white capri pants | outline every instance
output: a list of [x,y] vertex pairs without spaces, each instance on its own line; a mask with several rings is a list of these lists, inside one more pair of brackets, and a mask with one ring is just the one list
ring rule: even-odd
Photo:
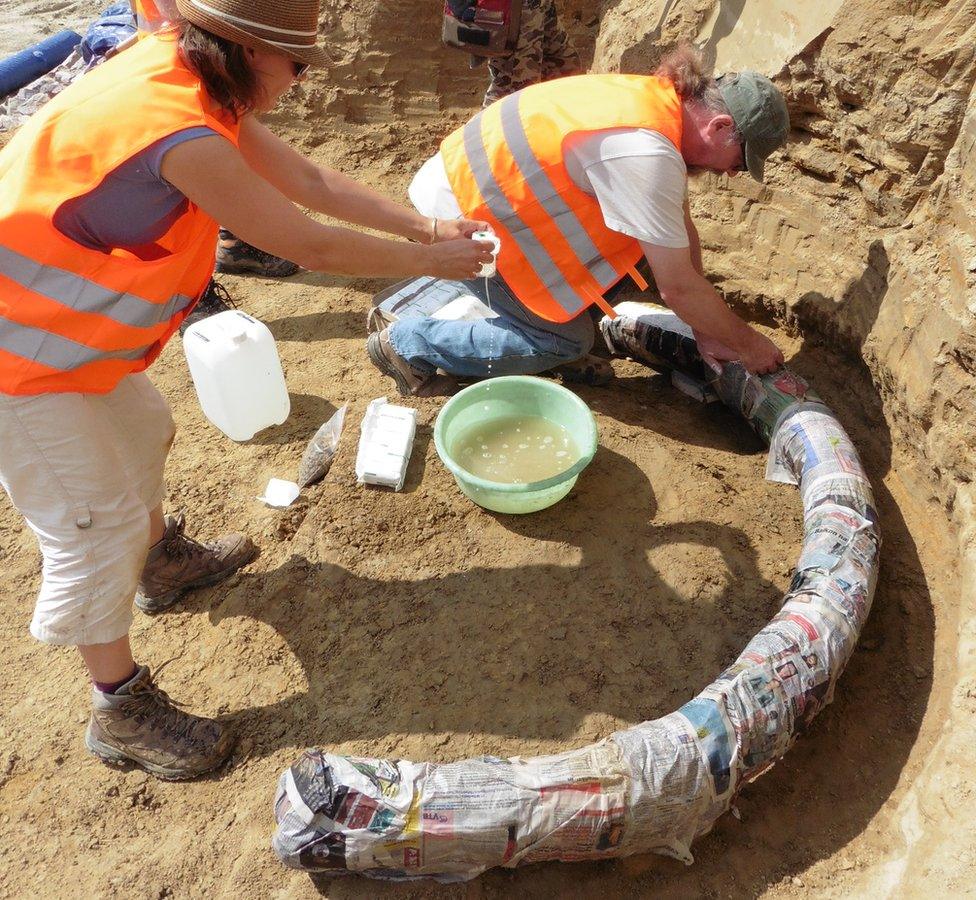
[[35,638],[51,644],[80,645],[107,643],[126,635],[132,622],[132,603],[149,547],[149,512],[164,500],[163,468],[176,430],[168,405],[144,373],[128,376],[109,394],[52,393],[33,396],[14,396],[0,393],[0,482],[38,539],[43,558],[43,581],[30,628]]

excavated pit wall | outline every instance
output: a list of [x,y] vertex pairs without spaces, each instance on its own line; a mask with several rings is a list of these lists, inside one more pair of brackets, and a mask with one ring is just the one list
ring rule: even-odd
[[[970,775],[976,683],[973,587],[976,583],[976,492],[972,484],[976,428],[976,236],[971,212],[976,206],[976,4],[962,0],[914,2],[859,0],[810,5],[772,0],[625,1],[606,3],[596,46],[594,70],[650,71],[662,53],[690,34],[720,72],[752,67],[773,76],[788,98],[793,127],[790,143],[762,186],[741,178],[704,180],[693,192],[693,203],[706,251],[706,270],[728,297],[756,311],[765,310],[800,331],[805,343],[826,342],[843,352],[877,390],[900,479],[918,496],[932,495],[945,511],[945,520],[930,523],[934,532],[951,526],[958,538],[959,560],[957,637],[941,645],[955,651],[955,684],[940,737],[926,755],[921,773],[899,802],[893,823],[906,845],[864,875],[864,890],[887,892],[938,887],[939,877],[962,878],[973,861]],[[933,825],[948,814],[957,826],[958,841]]]
[[[976,244],[970,211],[975,192],[974,107],[976,3],[849,2],[823,4],[818,12],[777,1],[666,3],[626,0],[605,10],[593,68],[601,70],[645,71],[682,36],[694,34],[719,69],[752,66],[770,73],[788,97],[793,127],[790,144],[763,187],[744,179],[712,179],[695,192],[695,210],[708,252],[708,268],[727,295],[748,305],[764,307],[806,333],[824,338],[867,366],[881,393],[895,440],[918,450],[939,499],[951,514],[959,488],[970,481],[976,436],[976,336],[973,329]],[[734,7],[742,21],[766,10],[762,33],[740,35],[732,9],[718,17],[718,39],[708,30],[717,8]],[[805,28],[799,35],[783,35],[798,24],[782,8],[791,6]],[[771,46],[783,51],[780,65],[772,64]]]

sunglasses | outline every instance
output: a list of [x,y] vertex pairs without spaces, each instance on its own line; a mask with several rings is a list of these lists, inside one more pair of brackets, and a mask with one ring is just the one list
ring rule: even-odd
[[292,64],[294,79],[298,80],[302,79],[310,68],[310,64],[292,60]]
[[746,143],[744,140],[740,142],[742,161],[736,168],[738,172],[748,172],[748,165],[746,159]]

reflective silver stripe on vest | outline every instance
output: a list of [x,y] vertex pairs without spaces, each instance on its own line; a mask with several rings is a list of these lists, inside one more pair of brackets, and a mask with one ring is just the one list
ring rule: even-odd
[[520,116],[519,108],[521,91],[501,101],[500,113],[503,132],[509,149],[526,182],[574,252],[580,264],[587,268],[600,286],[605,289],[611,287],[619,278],[612,265],[603,257],[578,217],[558,192],[531,147]]
[[17,323],[0,316],[0,349],[17,356],[65,372],[72,371],[92,362],[108,359],[138,360],[145,356],[153,344],[130,350],[108,351],[96,349],[42,329]]
[[122,325],[140,328],[150,328],[167,321],[191,303],[191,298],[177,294],[162,304],[153,303],[133,294],[113,291],[68,271],[41,264],[8,248],[0,247],[0,273],[28,290],[38,293],[75,311],[100,315]]
[[463,135],[463,141],[468,163],[484,201],[494,216],[504,224],[535,273],[567,315],[573,316],[582,310],[586,303],[565,280],[562,274],[536,236],[515,211],[495,180],[483,143],[480,127],[482,112],[465,124]]

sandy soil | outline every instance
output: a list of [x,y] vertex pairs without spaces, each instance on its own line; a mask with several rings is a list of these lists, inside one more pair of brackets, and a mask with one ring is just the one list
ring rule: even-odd
[[[132,637],[139,658],[155,666],[169,659],[162,685],[196,711],[231,719],[242,734],[231,768],[194,784],[164,784],[137,772],[119,775],[87,757],[82,744],[88,686],[75,652],[40,646],[25,631],[39,581],[36,545],[5,497],[0,498],[0,564],[6,613],[0,626],[0,896],[251,897],[740,896],[834,896],[857,892],[865,875],[899,854],[909,841],[896,814],[944,720],[954,673],[949,647],[955,630],[953,553],[910,456],[892,444],[877,391],[866,373],[815,341],[777,332],[793,367],[813,381],[859,446],[878,496],[886,545],[874,612],[832,705],[781,765],[743,793],[740,821],[728,815],[698,846],[693,868],[653,857],[492,873],[467,886],[386,886],[354,878],[322,883],[280,868],[269,849],[274,780],[301,748],[318,743],[348,753],[447,760],[478,753],[532,754],[570,748],[677,707],[731,660],[772,612],[786,587],[800,541],[800,503],[794,490],[763,482],[765,453],[745,426],[724,410],[700,407],[636,364],[618,363],[615,385],[579,391],[597,414],[601,450],[570,496],[548,513],[522,518],[491,515],[467,502],[437,458],[430,435],[439,402],[416,401],[421,425],[406,487],[400,494],[357,488],[352,470],[359,423],[367,401],[393,389],[367,362],[363,348],[365,308],[382,283],[305,274],[285,282],[225,279],[243,307],[269,324],[279,343],[294,407],[289,422],[239,446],[220,436],[202,417],[176,340],[153,369],[154,380],[172,403],[180,429],[169,467],[169,507],[186,509],[192,533],[246,529],[261,544],[261,558],[243,573],[153,620],[138,613]],[[408,56],[358,52],[340,56],[336,74],[377,88],[345,91],[314,81],[270,122],[312,155],[401,197],[409,172],[476,104],[483,77],[456,60],[426,62],[423,79]],[[254,500],[269,476],[293,477],[307,438],[343,402],[351,403],[342,448],[330,476],[287,513],[269,510]],[[17,8],[50,28],[64,20],[63,7],[29,2]],[[339,5],[332,33],[348,39],[351,8]],[[576,14],[572,26],[585,36],[594,22]],[[11,33],[0,28],[0,48],[13,49]]]
[[68,0],[64,2],[57,0],[6,0],[0,13],[0,51],[3,55],[16,52],[65,28],[71,28],[83,35],[88,22],[98,15],[99,11],[108,6],[109,2],[101,3],[96,0]]

